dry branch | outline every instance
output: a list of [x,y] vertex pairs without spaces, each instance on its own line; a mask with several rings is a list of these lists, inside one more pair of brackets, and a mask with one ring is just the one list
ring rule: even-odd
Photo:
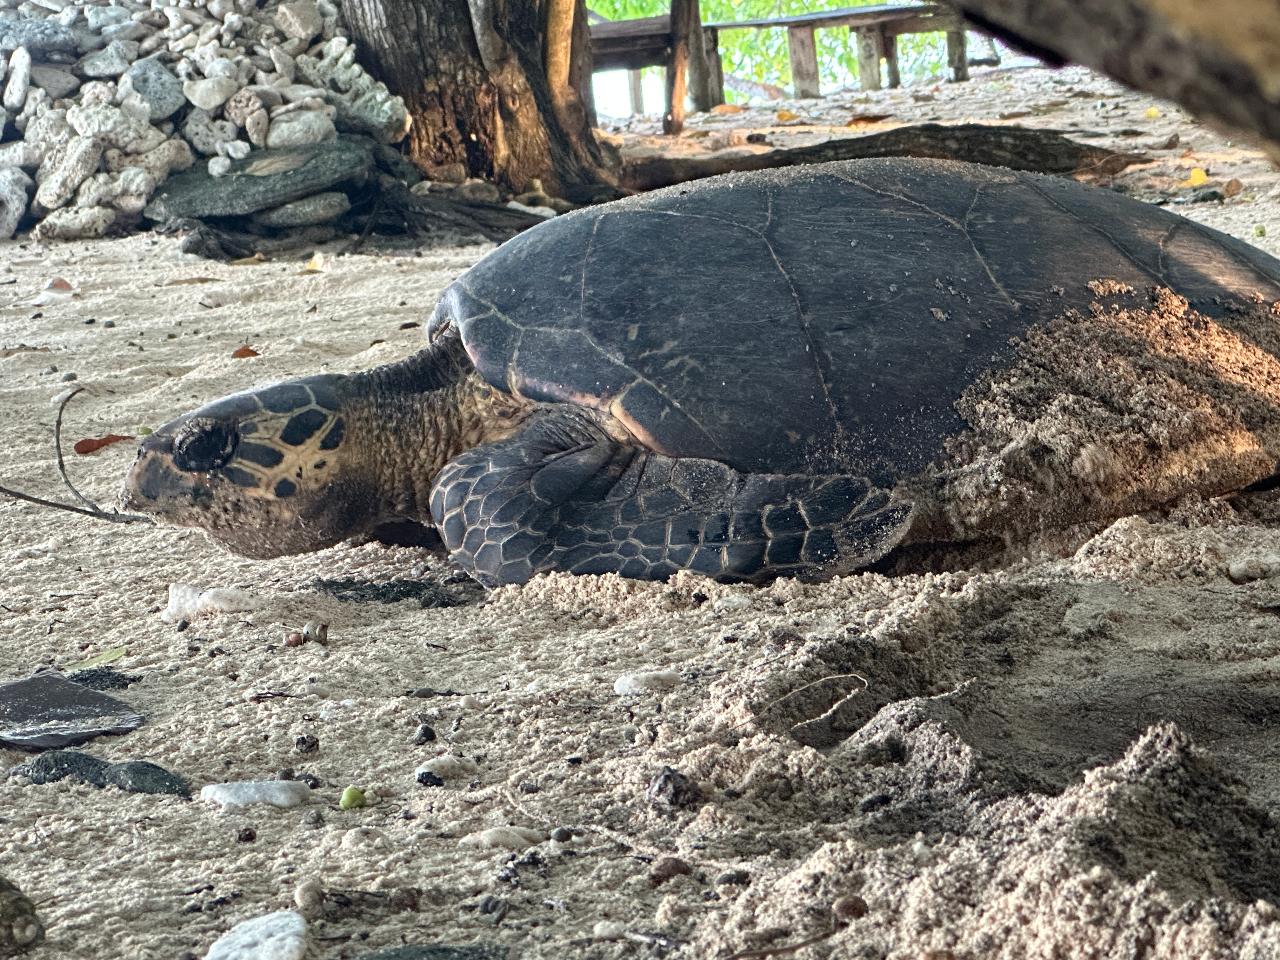
[[1030,129],[1016,126],[972,124],[947,125],[926,123],[853,138],[838,139],[808,146],[773,150],[766,153],[700,157],[653,157],[625,162],[619,182],[624,188],[638,192],[729,172],[765,169],[840,160],[898,156],[959,160],[1053,174],[1091,173],[1110,176],[1132,164],[1147,160],[1138,154],[1118,153],[1072,140],[1054,131]]

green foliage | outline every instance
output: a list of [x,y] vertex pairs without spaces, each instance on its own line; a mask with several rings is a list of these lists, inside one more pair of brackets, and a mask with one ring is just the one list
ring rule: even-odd
[[[786,29],[744,29],[721,31],[719,40],[724,72],[762,84],[791,87]],[[867,5],[881,0],[834,0],[825,4],[807,0],[700,0],[701,17],[704,23],[726,22],[791,15],[818,10]],[[817,30],[816,35],[821,81],[825,90],[857,84],[857,48],[846,28]],[[904,80],[919,80],[941,75],[946,60],[945,43],[942,34],[912,34],[898,39],[900,69]],[[610,20],[631,19],[658,15],[669,11],[669,0],[590,0],[589,8]],[[729,100],[743,100],[742,96],[726,88]]]

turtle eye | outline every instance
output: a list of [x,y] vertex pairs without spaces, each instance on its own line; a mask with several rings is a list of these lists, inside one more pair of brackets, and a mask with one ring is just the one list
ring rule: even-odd
[[235,450],[238,438],[235,429],[226,423],[206,421],[192,421],[174,440],[173,463],[181,470],[192,472],[205,472],[225,466],[230,460]]

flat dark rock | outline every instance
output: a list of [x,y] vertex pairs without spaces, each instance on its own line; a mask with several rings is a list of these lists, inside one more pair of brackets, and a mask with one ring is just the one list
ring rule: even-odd
[[343,182],[363,182],[373,165],[373,156],[367,144],[359,139],[341,138],[335,141],[305,147],[256,151],[244,160],[233,162],[230,173],[213,178],[202,165],[168,180],[143,212],[149,219],[160,221],[173,219],[241,216],[276,207],[331,188]]
[[515,960],[510,950],[506,947],[494,945],[471,945],[426,944],[422,945],[410,945],[388,948],[361,956],[358,960]]
[[23,749],[49,749],[75,745],[104,734],[121,734],[137,728],[146,719],[127,704],[111,696],[74,683],[57,674],[43,673],[21,680],[0,685],[0,744]]

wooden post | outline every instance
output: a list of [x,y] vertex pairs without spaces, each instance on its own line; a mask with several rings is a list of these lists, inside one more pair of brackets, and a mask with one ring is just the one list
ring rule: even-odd
[[700,17],[699,2],[694,1],[690,31],[689,94],[694,110],[700,112],[708,111],[716,104],[714,85],[714,72],[709,60],[704,33]]
[[951,80],[956,83],[969,80],[966,38],[964,30],[946,32],[948,66],[951,72]]
[[794,94],[797,98],[815,98],[820,96],[820,92],[815,34],[814,27],[802,25],[788,26],[788,44]]
[[723,71],[720,53],[718,47],[718,29],[711,27],[703,29],[704,46],[706,62],[708,66],[708,85],[711,96],[711,108],[725,103]]
[[892,88],[898,88],[901,84],[899,67],[896,35],[890,35],[886,29],[881,27],[881,39],[883,55],[885,60],[888,86]]
[[880,60],[883,55],[882,34],[879,27],[860,27],[852,28],[856,34],[857,43],[860,86],[863,91],[881,90]]
[[697,0],[672,0],[671,11],[671,48],[666,71],[666,106],[663,121],[664,134],[673,135],[680,133],[683,128],[689,57],[689,49],[693,18],[697,16]]
[[642,115],[644,111],[642,75],[642,70],[637,69],[628,71],[628,82],[631,113],[635,115]]

